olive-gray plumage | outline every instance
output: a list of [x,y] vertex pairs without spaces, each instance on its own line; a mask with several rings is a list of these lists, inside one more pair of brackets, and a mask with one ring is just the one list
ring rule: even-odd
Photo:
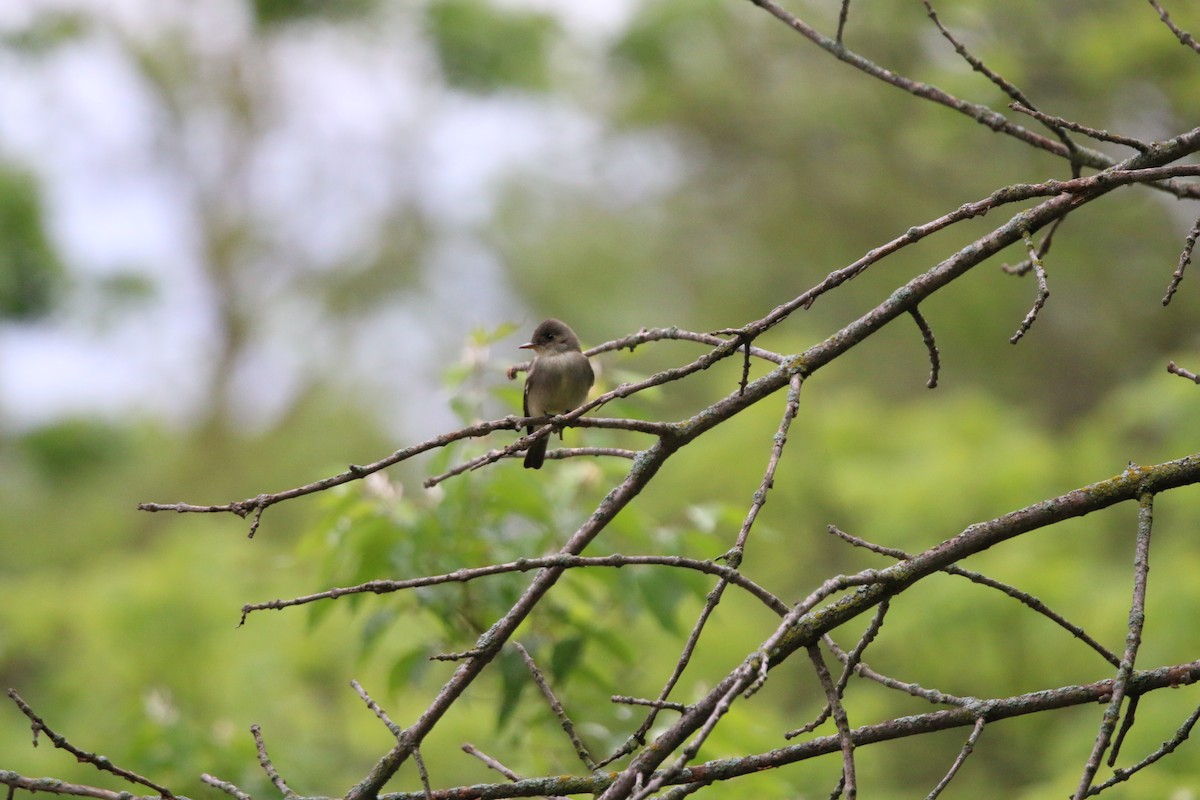
[[[582,353],[579,340],[569,326],[556,319],[547,319],[536,328],[530,341],[520,347],[535,352],[524,386],[524,415],[528,417],[562,414],[573,410],[583,404],[594,381],[594,374],[587,357]],[[523,461],[526,468],[540,469],[543,463],[549,437],[544,437],[531,444]],[[531,433],[537,428],[530,425],[526,430]]]

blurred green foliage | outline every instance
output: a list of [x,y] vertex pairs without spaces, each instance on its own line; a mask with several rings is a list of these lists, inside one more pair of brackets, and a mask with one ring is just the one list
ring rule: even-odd
[[38,183],[31,174],[0,163],[0,319],[28,320],[42,316],[50,311],[62,291],[65,278],[64,268],[48,236]]
[[454,87],[477,92],[487,92],[504,89],[546,90],[552,82],[548,54],[558,29],[552,16],[542,13],[498,8],[486,0],[433,0],[426,9],[428,29],[446,79]]
[[[253,542],[238,518],[139,514],[139,500],[221,502],[305,483],[404,446],[383,433],[357,392],[315,379],[269,429],[250,434],[226,418],[172,428],[144,419],[61,418],[28,431],[0,430],[0,572],[11,602],[0,605],[0,676],[73,742],[189,794],[202,771],[269,794],[246,728],[261,723],[275,764],[302,793],[343,793],[392,742],[346,684],[356,677],[401,725],[414,718],[455,667],[429,656],[468,649],[529,582],[519,573],[386,595],[362,594],[237,621],[240,605],[384,578],[409,578],[553,552],[628,467],[618,459],[552,461],[536,476],[508,460],[422,490],[419,482],[511,438],[457,444],[378,479],[271,508]],[[449,92],[533,91],[603,120],[611,137],[651,145],[650,155],[618,169],[619,149],[596,152],[590,182],[512,179],[481,236],[509,267],[512,286],[533,306],[567,317],[589,345],[649,324],[712,330],[760,316],[873,247],[1004,184],[1066,176],[1065,165],[854,72],[744,2],[670,0],[645,4],[590,70],[559,69],[570,34],[553,16],[474,0],[438,0],[416,10],[384,4],[254,3],[253,21],[271,37],[350,18],[386,25],[391,14],[419,24]],[[985,267],[925,304],[942,352],[941,389],[924,390],[927,356],[914,327],[896,324],[806,383],[785,456],[743,562],[744,572],[791,602],[831,575],[884,564],[827,534],[829,524],[880,543],[918,552],[974,523],[1118,473],[1129,460],[1149,464],[1195,451],[1197,388],[1162,371],[1166,356],[1196,366],[1199,316],[1191,274],[1170,309],[1158,304],[1190,223],[1150,190],[1130,189],[1085,209],[1063,226],[1047,259],[1053,298],[1019,347],[1006,343],[1035,296],[1032,283]],[[1150,11],[1111,0],[990,3],[973,0],[942,9],[943,22],[1048,112],[1150,138],[1193,124],[1196,66]],[[518,636],[548,675],[597,755],[619,746],[642,713],[608,701],[611,693],[656,696],[713,581],[653,567],[570,571]],[[999,594],[946,575],[898,598],[866,660],[878,670],[954,693],[992,695],[1105,678],[1112,669],[1064,632]],[[753,408],[678,455],[589,551],[720,557],[731,545],[760,477],[784,401]],[[1118,508],[1010,542],[964,564],[1032,592],[1116,650],[1125,638],[1135,509]],[[579,770],[573,755],[514,652],[450,712],[421,751],[438,782],[495,781],[494,775],[457,752],[463,740],[519,758],[507,765],[528,775]],[[1100,716],[1091,708],[991,725],[947,796],[1043,797],[1073,789]],[[1158,498],[1146,640],[1140,662],[1148,667],[1196,657],[1197,493],[1185,489]],[[72,284],[51,243],[36,181],[18,170],[0,174],[1,314],[19,320],[46,315]],[[887,66],[1001,110],[1006,100],[951,53],[916,4],[852,4],[846,44]],[[250,286],[318,282],[331,315],[360,326],[375,302],[422,302],[415,265],[437,233],[400,209],[388,222],[400,241],[368,273],[238,272],[247,282],[215,284],[227,308]],[[822,339],[994,224],[996,214],[935,236],[880,265],[765,336],[762,345],[792,353]],[[771,749],[821,708],[807,670],[784,664],[754,699],[738,704],[698,755],[705,759]],[[909,798],[934,785],[958,753],[965,731],[860,749],[859,778],[864,797]],[[676,695],[691,700],[769,636],[776,619],[755,601],[730,590]],[[509,328],[476,335],[444,381],[460,421],[518,410],[520,385],[502,381]],[[694,412],[735,389],[741,366],[733,359],[689,380],[607,408],[606,414],[670,419]],[[104,779],[46,746],[30,749],[28,728],[13,706],[0,704],[0,768],[87,782]],[[836,780],[837,760],[820,760],[714,788],[711,797],[825,797]],[[1125,747],[1127,763],[1159,746],[1198,702],[1193,688],[1148,697]],[[149,81],[175,87],[182,110],[212,75],[192,76],[170,38],[128,44]],[[694,345],[665,343],[597,358],[601,389],[694,356]],[[1172,797],[1200,781],[1189,746],[1110,794],[1116,797]],[[90,33],[88,20],[47,14],[4,42],[16,52],[40,54]],[[856,681],[848,697],[852,724],[930,710],[927,705]],[[565,445],[644,447],[641,437],[593,429],[566,431]],[[116,278],[93,304],[153,296],[137,279]],[[256,236],[216,237],[213,251],[241,246],[260,258]],[[796,6],[832,32],[837,8]],[[247,328],[226,319],[231,346],[249,347]],[[233,92],[230,102],[270,104],[269,93]],[[866,621],[853,621],[837,638],[849,646]],[[229,411],[218,381],[210,409]],[[417,786],[410,764],[394,783]]]
[[365,18],[379,6],[378,0],[340,0],[332,3],[319,0],[254,0],[251,4],[256,22],[263,28],[269,28],[306,21],[311,22],[336,22]]

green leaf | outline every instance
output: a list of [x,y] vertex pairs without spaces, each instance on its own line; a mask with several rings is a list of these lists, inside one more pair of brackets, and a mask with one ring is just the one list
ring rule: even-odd
[[539,13],[498,10],[485,0],[443,0],[430,5],[427,18],[444,74],[450,83],[460,88],[478,92],[489,92],[506,87],[544,91],[550,83],[547,55],[552,35],[558,31],[553,17]]
[[315,630],[320,624],[333,610],[335,606],[335,602],[331,600],[322,600],[308,604],[308,611],[307,624],[310,631]]
[[520,326],[514,322],[504,322],[492,329],[478,328],[472,331],[471,338],[473,343],[479,345],[490,345],[507,338],[520,329]]
[[362,654],[366,656],[377,647],[383,634],[392,629],[397,615],[393,609],[383,609],[373,613],[368,617],[361,630]]
[[645,602],[645,607],[664,630],[673,633],[678,633],[680,629],[674,613],[678,605],[681,595],[687,589],[675,575],[665,570],[648,570],[637,576],[636,584]]
[[17,442],[20,454],[46,479],[56,481],[77,480],[105,470],[118,461],[130,448],[130,432],[98,420],[68,418],[30,432]]
[[276,26],[313,19],[320,19],[329,21],[346,20],[365,15],[376,5],[376,0],[338,0],[334,3],[323,0],[254,0],[253,5],[256,20],[261,27]]
[[503,730],[511,719],[519,703],[521,695],[531,680],[528,670],[518,652],[512,648],[505,648],[496,659],[501,679],[501,694],[496,723],[497,730]]
[[410,651],[397,659],[393,664],[388,676],[388,688],[395,695],[407,690],[410,684],[418,682],[427,670],[430,662],[423,649],[418,648]]
[[582,657],[588,639],[585,634],[581,633],[556,642],[552,648],[549,667],[551,675],[556,682],[563,680],[572,673]]
[[51,243],[46,229],[41,197],[36,181],[28,174],[0,166],[0,318],[33,319],[47,314],[56,302],[65,281],[65,270]]
[[39,16],[34,18],[28,27],[2,37],[4,45],[18,52],[33,55],[41,55],[61,46],[80,40],[90,30],[90,19],[82,13],[70,12],[44,12]]

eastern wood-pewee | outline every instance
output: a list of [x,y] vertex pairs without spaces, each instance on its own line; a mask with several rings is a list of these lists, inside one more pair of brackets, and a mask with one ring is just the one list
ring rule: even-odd
[[[556,319],[547,319],[536,328],[530,341],[519,347],[532,350],[534,354],[524,386],[524,416],[531,417],[568,413],[583,404],[594,381],[594,374],[588,359],[582,352],[578,338],[566,324]],[[525,468],[540,469],[543,463],[549,436],[536,440],[528,449],[524,461]],[[530,425],[526,430],[531,433],[537,428]]]

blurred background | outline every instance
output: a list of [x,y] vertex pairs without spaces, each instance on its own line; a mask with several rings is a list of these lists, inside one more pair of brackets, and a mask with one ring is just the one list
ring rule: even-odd
[[[261,723],[277,767],[300,793],[341,795],[389,747],[389,736],[347,686],[356,677],[401,724],[418,714],[453,669],[426,656],[468,647],[527,579],[253,616],[238,629],[240,606],[376,577],[403,577],[549,551],[580,523],[627,464],[552,462],[535,477],[508,461],[426,492],[422,478],[477,451],[468,446],[388,472],[388,479],[270,508],[254,541],[237,518],[139,513],[138,501],[222,503],[309,482],[477,419],[518,412],[520,388],[503,377],[538,320],[560,316],[591,346],[647,326],[713,330],[755,320],[882,242],[1007,184],[1070,177],[1063,162],[853,71],[749,3],[721,0],[204,1],[18,0],[0,7],[0,579],[0,677],[77,745],[196,797],[201,771],[268,793],[247,729]],[[1152,464],[1197,450],[1196,387],[1165,372],[1167,359],[1200,369],[1200,276],[1189,275],[1169,308],[1160,302],[1197,209],[1163,194],[1131,187],[1090,205],[1061,226],[1046,262],[1052,298],[1023,342],[1007,343],[1036,296],[1033,281],[985,264],[922,306],[942,352],[941,386],[927,391],[928,356],[913,325],[891,326],[807,383],[787,455],[747,555],[746,573],[793,601],[830,575],[883,564],[830,539],[826,524],[908,551],[928,547],[973,523],[1120,472],[1129,460]],[[1194,127],[1200,65],[1146,6],[1114,0],[959,2],[940,8],[945,25],[1046,112],[1147,140]],[[606,702],[610,693],[656,694],[709,584],[626,572],[564,580],[563,598],[526,642],[552,665],[598,751],[615,748],[639,717]],[[949,692],[994,696],[1108,677],[1105,662],[1011,601],[946,577],[894,606],[872,666]],[[669,466],[594,552],[678,552],[709,559],[728,549],[761,476],[783,396],[708,436]],[[1125,641],[1135,509],[1120,508],[1012,543],[969,564],[1032,591],[1118,651]],[[466,739],[489,745],[516,770],[578,771],[552,717],[526,693],[519,665],[475,687],[424,748],[436,787],[495,779],[456,749]],[[1074,788],[1100,718],[1095,708],[992,726],[948,796],[1040,797]],[[1199,645],[1195,490],[1159,498],[1144,667],[1194,660]],[[954,54],[916,3],[853,4],[846,45],[890,69],[1006,113],[1007,99]],[[911,246],[774,330],[759,344],[792,354],[826,337],[1007,216],[1004,209]],[[821,708],[809,676],[790,666],[700,753],[704,759],[772,748]],[[860,787],[879,798],[923,796],[951,764],[965,732],[860,751]],[[722,630],[680,686],[684,701],[727,672],[774,627],[770,615],[735,597],[721,607]],[[45,743],[33,750],[23,716],[0,705],[0,768],[90,782],[104,779]],[[608,410],[669,420],[696,411],[736,386],[737,363]],[[710,790],[712,796],[827,797],[841,765],[827,759]],[[1184,688],[1147,699],[1125,751],[1133,762],[1168,738],[1200,699]],[[597,358],[601,388],[695,357],[694,346],[670,342]],[[1114,797],[1197,797],[1200,758],[1170,757]],[[854,725],[882,720],[905,704],[865,688],[850,707]],[[840,3],[800,0],[786,7],[831,36]],[[1170,8],[1180,27],[1200,32],[1200,8]],[[567,433],[567,443],[606,443],[603,432]],[[391,788],[418,787],[409,765]],[[1128,150],[1085,142],[1120,159]]]

